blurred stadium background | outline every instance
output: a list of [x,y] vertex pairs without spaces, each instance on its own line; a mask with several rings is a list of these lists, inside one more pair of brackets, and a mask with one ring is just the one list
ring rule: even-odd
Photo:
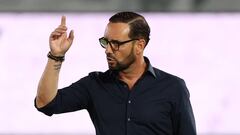
[[73,45],[69,52],[61,72],[60,79],[60,87],[66,86],[84,76],[89,72],[96,70],[103,71],[107,69],[104,52],[98,45],[97,39],[102,36],[104,29],[109,17],[116,12],[121,11],[134,11],[142,13],[148,21],[152,31],[150,45],[146,50],[146,56],[149,56],[153,65],[161,69],[179,76],[185,79],[191,94],[191,100],[195,115],[198,133],[200,135],[240,135],[240,129],[238,124],[240,111],[240,86],[239,82],[240,78],[240,56],[239,52],[240,34],[240,0],[0,0],[0,117],[0,135],[88,135],[95,135],[94,128],[86,111],[81,111],[59,115],[55,115],[50,118],[36,111],[32,104],[36,93],[37,84],[47,60],[46,55],[48,51],[48,37],[50,32],[59,24],[61,15],[66,15],[69,27],[74,29],[76,37]]
[[7,12],[63,12],[61,11],[68,12],[90,12],[109,11],[130,10],[146,12],[225,12],[240,11],[240,0],[0,0],[0,11]]

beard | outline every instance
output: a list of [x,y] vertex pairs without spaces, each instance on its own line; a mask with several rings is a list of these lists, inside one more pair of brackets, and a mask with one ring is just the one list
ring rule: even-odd
[[119,71],[117,72],[122,71],[130,67],[130,65],[131,65],[136,61],[136,57],[133,52],[133,48],[132,47],[131,51],[128,56],[127,56],[121,61],[120,61],[114,57],[110,54],[107,54],[108,64],[109,69],[112,70],[117,71]]

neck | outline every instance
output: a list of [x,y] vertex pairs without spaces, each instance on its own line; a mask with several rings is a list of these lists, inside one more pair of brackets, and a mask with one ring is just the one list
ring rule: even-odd
[[146,64],[144,60],[144,57],[140,58],[142,59],[137,59],[136,62],[131,65],[130,66],[130,67],[124,70],[119,72],[119,79],[129,84],[129,83],[133,83],[134,84],[142,75],[145,72]]

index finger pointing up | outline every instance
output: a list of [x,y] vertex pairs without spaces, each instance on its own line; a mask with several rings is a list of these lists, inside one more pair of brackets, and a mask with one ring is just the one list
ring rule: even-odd
[[65,26],[66,24],[66,16],[62,16],[61,21],[61,26]]

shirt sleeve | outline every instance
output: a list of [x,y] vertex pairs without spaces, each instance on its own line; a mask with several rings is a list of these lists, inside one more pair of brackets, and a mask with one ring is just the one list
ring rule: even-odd
[[58,90],[57,94],[53,100],[45,106],[41,108],[37,108],[36,103],[36,99],[35,97],[34,104],[38,111],[39,111],[49,116],[53,116],[51,115],[56,114],[62,113],[71,112],[83,109],[87,109],[90,101],[90,98],[88,88],[89,83],[91,82],[88,76],[84,78],[83,78],[67,87],[63,88]]
[[179,97],[176,109],[175,116],[175,129],[176,135],[196,135],[196,129],[195,120],[192,108],[190,101],[190,94],[186,86],[184,81],[182,79],[180,82],[180,85],[178,85],[178,93],[180,97]]

